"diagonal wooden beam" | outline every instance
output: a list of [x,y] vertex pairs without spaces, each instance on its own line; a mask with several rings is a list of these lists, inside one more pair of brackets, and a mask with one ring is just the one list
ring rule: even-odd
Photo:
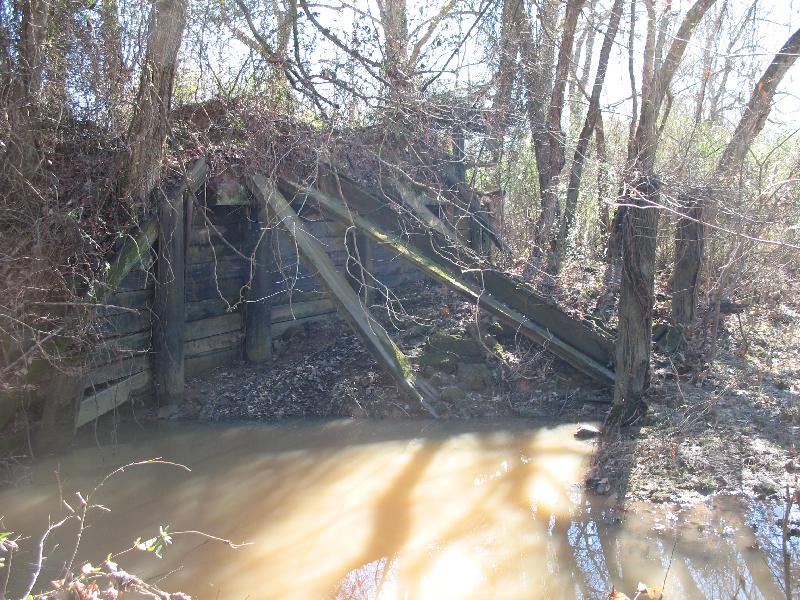
[[433,259],[395,233],[386,231],[366,218],[350,210],[338,199],[317,189],[304,187],[292,182],[288,182],[290,186],[302,191],[315,199],[326,213],[339,220],[351,223],[373,239],[388,246],[401,257],[495,316],[505,324],[515,328],[527,337],[540,344],[579,370],[594,378],[607,383],[614,383],[614,373],[604,364],[562,339],[544,324],[535,322],[511,304]]
[[277,219],[295,241],[302,259],[312,268],[317,270],[320,281],[330,294],[341,314],[361,339],[379,364],[389,372],[403,391],[413,400],[420,403],[433,417],[439,416],[428,400],[434,398],[431,390],[421,390],[406,357],[390,338],[384,329],[370,314],[344,276],[334,266],[323,246],[303,225],[298,216],[284,197],[269,180],[259,173],[247,179],[252,193],[273,210]]

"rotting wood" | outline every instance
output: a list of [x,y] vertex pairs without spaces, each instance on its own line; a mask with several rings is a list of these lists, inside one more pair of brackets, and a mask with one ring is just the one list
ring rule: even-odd
[[150,368],[149,361],[149,357],[145,354],[139,354],[101,365],[91,367],[86,377],[86,387],[90,389],[104,385],[114,381],[126,378]]
[[232,364],[241,358],[241,350],[239,346],[232,347],[195,356],[187,356],[185,363],[185,374],[187,378],[196,377],[207,373],[215,368],[227,366]]
[[243,337],[241,329],[230,332],[185,342],[185,356],[190,357],[200,355],[208,352],[231,348],[240,348]]
[[143,371],[83,399],[80,403],[75,420],[75,428],[80,427],[115,409],[129,400],[132,393],[141,390],[151,382],[150,371]]
[[[150,261],[150,248],[158,237],[158,222],[155,215],[142,222],[133,233],[126,236],[120,248],[109,262],[109,267],[103,281],[92,281],[83,296],[87,304],[94,305],[105,303],[135,266],[143,260]],[[193,194],[199,189],[207,174],[207,164],[204,158],[200,158],[189,167],[181,185],[174,189],[173,193],[182,195],[188,191]],[[53,376],[52,367],[47,358],[37,358],[29,366],[23,384],[38,386],[48,376]],[[17,411],[23,400],[27,397],[27,393],[0,394],[0,430]],[[47,353],[54,356],[63,353],[69,342],[57,337]],[[135,301],[152,293],[146,290],[132,290],[131,294]],[[121,298],[119,306],[125,306]]]
[[183,402],[185,381],[184,374],[185,292],[185,249],[187,245],[185,237],[185,225],[187,200],[185,192],[173,195],[163,194],[159,209],[159,243],[154,308],[157,318],[153,328],[154,346],[154,379],[157,398],[160,405],[178,405]]
[[335,269],[324,249],[314,237],[306,231],[300,219],[280,192],[262,175],[256,174],[248,180],[254,195],[262,201],[268,202],[283,226],[296,241],[299,250],[304,259],[318,270],[320,280],[329,291],[341,314],[356,332],[379,363],[388,370],[403,391],[415,401],[419,403],[434,416],[439,416],[426,397],[430,392],[423,392],[415,385],[414,374],[405,356],[397,347],[382,328],[361,305],[356,294],[342,274]]
[[276,307],[272,312],[272,324],[282,323],[281,322],[294,320],[312,316],[326,315],[336,311],[335,307],[332,301],[327,299],[302,302],[294,302]]
[[273,281],[271,274],[273,268],[271,234],[269,227],[268,202],[260,197],[256,203],[252,237],[251,280],[246,299],[244,314],[245,344],[245,357],[250,363],[259,364],[267,362],[272,358],[271,314],[272,310],[271,294]]
[[303,191],[316,199],[322,208],[334,217],[353,224],[378,242],[388,245],[400,256],[423,270],[446,285],[493,314],[506,324],[517,329],[527,337],[543,345],[549,350],[579,370],[601,381],[613,383],[615,374],[608,367],[555,335],[550,329],[537,323],[487,290],[456,274],[452,270],[437,262],[397,235],[386,232],[363,217],[347,209],[340,201],[321,191],[308,188]]
[[241,313],[237,312],[228,314],[210,317],[205,319],[190,322],[185,324],[185,341],[191,341],[213,336],[234,331],[239,331],[242,326],[242,317]]

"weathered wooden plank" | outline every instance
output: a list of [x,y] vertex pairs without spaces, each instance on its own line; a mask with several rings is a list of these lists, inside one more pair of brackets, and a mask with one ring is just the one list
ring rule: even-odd
[[208,280],[191,280],[187,282],[186,289],[186,297],[187,301],[192,302],[214,299],[219,299],[221,295],[232,304],[236,301],[240,299],[240,294],[244,294],[243,288],[246,280],[244,276],[238,275],[231,277],[223,277],[224,273],[217,279],[212,278]]
[[97,308],[96,316],[100,318],[110,317],[125,312],[125,309],[148,310],[152,307],[153,289],[149,289],[117,292],[113,294],[106,300],[106,304]]
[[231,332],[189,341],[185,343],[185,357],[193,357],[210,352],[233,348],[241,348],[243,337],[241,330]]
[[246,262],[248,260],[237,254],[228,246],[222,243],[216,243],[213,245],[205,243],[206,244],[190,245],[187,250],[187,264],[197,264],[230,259]]
[[91,422],[104,414],[115,409],[129,400],[132,393],[141,390],[151,382],[151,376],[149,371],[143,371],[118,383],[112,385],[82,400],[79,407],[75,421],[76,428]]
[[406,358],[389,337],[377,321],[372,318],[363,306],[343,275],[336,270],[327,255],[324,248],[306,231],[297,215],[283,196],[262,175],[255,175],[249,180],[254,194],[260,200],[268,203],[278,219],[296,241],[304,259],[317,268],[321,281],[330,293],[341,314],[359,335],[380,364],[386,368],[409,397],[419,402],[436,417],[436,412],[414,383],[414,375]]
[[145,353],[127,357],[105,364],[91,367],[86,374],[86,388],[96,388],[104,385],[110,382],[125,378],[146,370],[150,369],[149,358]]
[[187,278],[205,281],[212,280],[215,278],[232,278],[240,276],[244,279],[250,272],[250,263],[240,258],[228,258],[215,261],[196,264],[190,264],[186,271]]
[[120,336],[138,332],[150,329],[152,322],[151,310],[138,310],[138,312],[125,311],[109,316],[103,317],[96,319],[95,332],[99,335],[106,337]]
[[240,331],[242,328],[242,314],[238,312],[208,318],[191,322],[185,325],[185,340],[190,341],[234,331]]
[[229,304],[217,297],[206,300],[198,301],[191,301],[187,302],[187,313],[186,315],[187,323],[198,320],[210,317],[223,315],[241,311],[242,305],[240,304],[232,306],[229,311]]
[[123,280],[117,284],[116,289],[120,291],[131,291],[147,289],[153,287],[155,279],[155,274],[153,270],[148,270],[140,268],[132,269]]
[[152,337],[150,329],[144,331],[114,338],[106,338],[95,347],[93,352],[93,356],[105,356],[112,357],[124,353],[147,351],[151,347]]
[[[238,225],[232,226],[214,223],[212,220],[214,227],[192,227],[190,234],[190,245],[207,245],[211,243],[215,245],[224,245],[223,239],[232,242],[237,242],[241,241],[241,236]],[[232,245],[238,247],[236,243]]]
[[272,315],[272,323],[274,324],[289,320],[300,319],[311,316],[327,315],[336,311],[334,303],[329,299],[318,300],[305,302],[294,302],[273,308]]
[[185,363],[185,372],[187,378],[203,375],[216,368],[228,366],[240,360],[241,356],[241,347],[235,347],[212,352],[196,356],[187,356]]
[[273,311],[276,311],[278,306],[283,306],[290,303],[297,304],[307,302],[316,301],[329,298],[328,294],[320,290],[306,291],[293,290],[291,291],[285,290],[280,292],[273,292],[272,301]]

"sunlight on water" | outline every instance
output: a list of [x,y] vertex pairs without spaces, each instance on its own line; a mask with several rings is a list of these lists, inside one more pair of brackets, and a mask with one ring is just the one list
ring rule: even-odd
[[[98,562],[108,553],[127,549],[136,537],[148,538],[166,523],[172,531],[198,530],[248,545],[237,550],[195,534],[178,534],[162,560],[137,550],[118,559],[123,568],[200,598],[444,599],[449,598],[598,598],[613,584],[633,595],[638,580],[666,586],[670,597],[731,597],[742,573],[756,598],[779,592],[763,557],[745,547],[754,537],[741,516],[735,529],[746,534],[724,537],[717,532],[722,516],[708,510],[659,521],[661,513],[643,505],[620,526],[605,509],[583,494],[579,485],[591,456],[591,445],[573,439],[574,425],[528,428],[519,422],[436,423],[420,422],[335,422],[274,426],[175,427],[159,431],[127,433],[128,442],[112,448],[85,447],[59,460],[38,461],[29,482],[0,495],[0,513],[4,526],[33,536],[61,513],[55,474],[57,470],[66,500],[77,490],[90,491],[107,472],[136,460],[160,457],[190,466],[191,472],[163,465],[134,466],[106,483],[95,498],[113,512],[96,512],[81,544],[80,560]],[[72,546],[74,532],[63,529],[52,540],[42,582],[57,577]],[[25,563],[31,556],[18,556],[12,587],[28,577]]]

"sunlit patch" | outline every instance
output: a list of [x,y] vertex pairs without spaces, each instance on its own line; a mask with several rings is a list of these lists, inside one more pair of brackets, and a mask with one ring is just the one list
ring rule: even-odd
[[428,570],[423,574],[421,582],[421,598],[435,600],[449,598],[468,598],[476,595],[481,584],[485,579],[481,565],[476,555],[468,550],[457,547],[450,547],[436,557]]

